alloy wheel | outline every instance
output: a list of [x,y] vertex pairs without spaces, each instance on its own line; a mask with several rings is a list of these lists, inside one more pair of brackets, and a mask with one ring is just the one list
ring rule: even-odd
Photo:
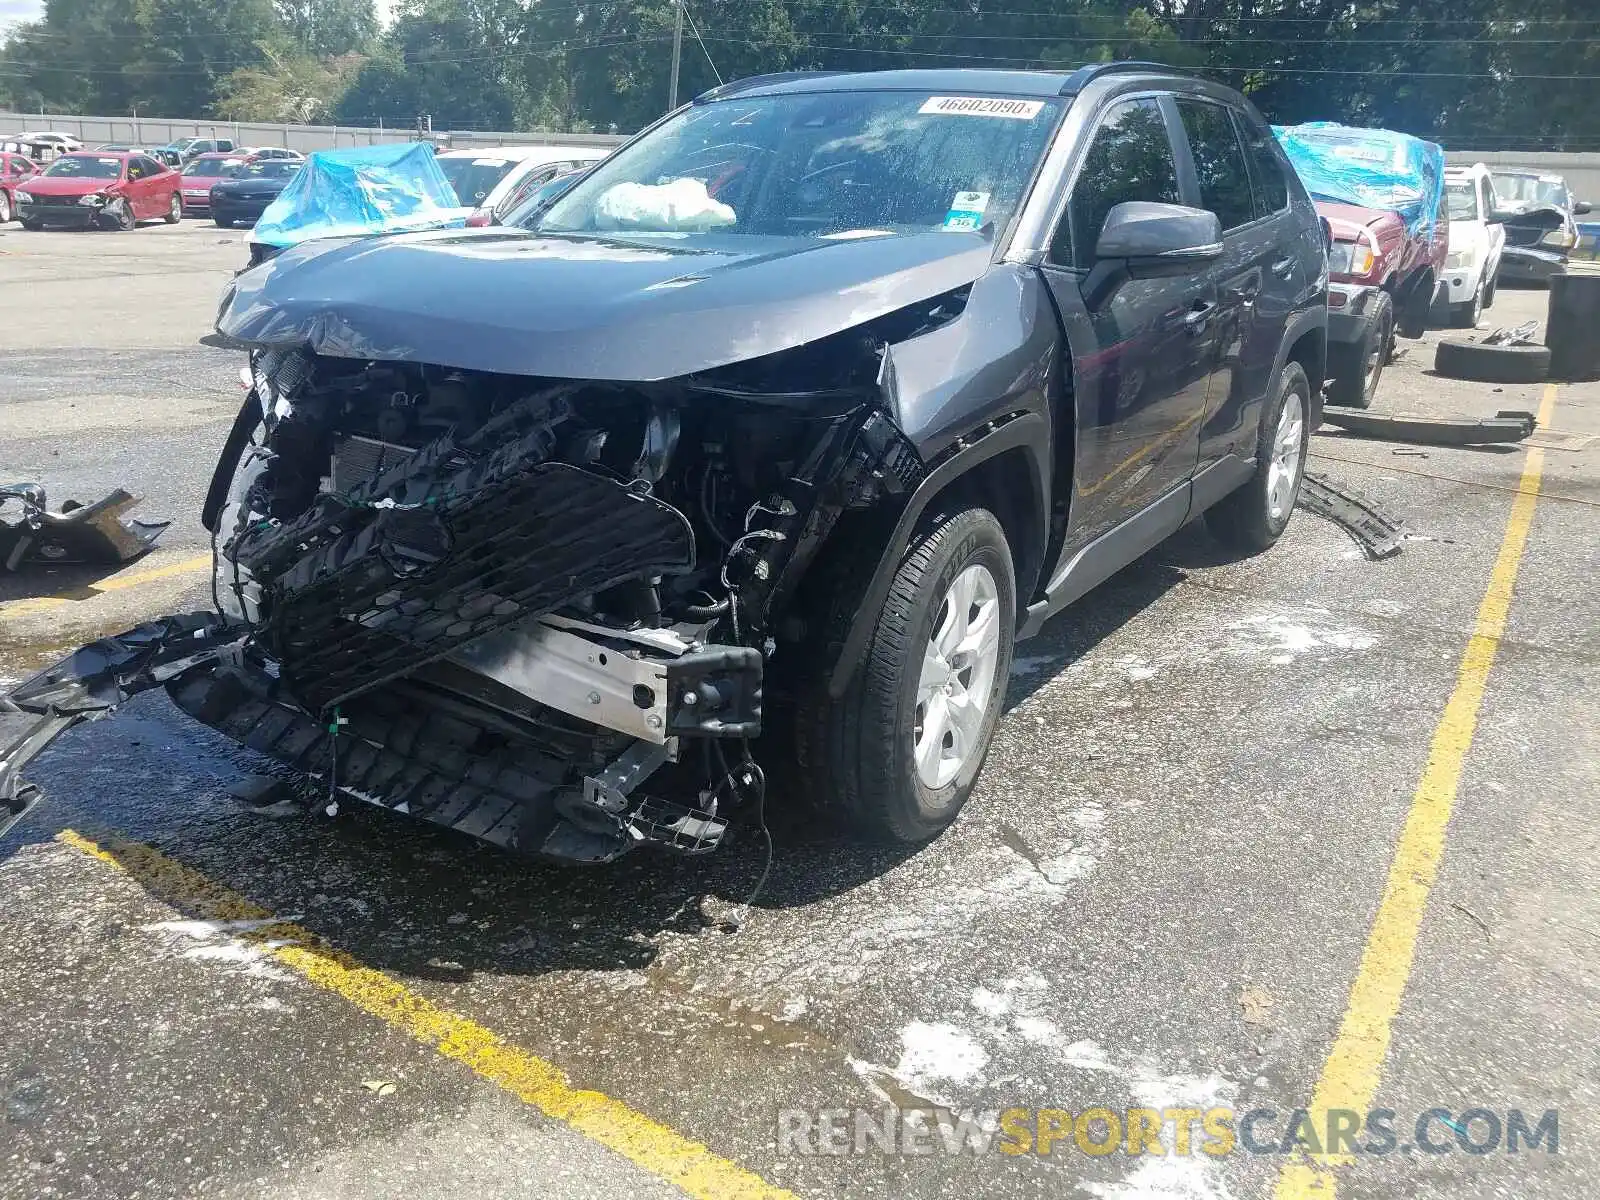
[[1275,521],[1283,520],[1294,504],[1301,466],[1300,453],[1305,434],[1305,414],[1303,401],[1298,392],[1290,391],[1286,394],[1274,436],[1267,482],[1267,492],[1270,516]]
[[917,691],[912,747],[918,775],[925,787],[935,790],[948,786],[974,757],[982,753],[982,734],[1000,657],[1000,631],[999,588],[987,567],[974,563],[955,577],[937,609],[933,632],[925,649]]

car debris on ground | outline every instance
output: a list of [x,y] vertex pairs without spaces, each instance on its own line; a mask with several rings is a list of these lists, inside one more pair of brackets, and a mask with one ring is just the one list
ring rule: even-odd
[[1537,424],[1534,414],[1521,410],[1503,410],[1488,418],[1445,418],[1408,414],[1388,414],[1326,406],[1324,412],[1325,420],[1359,436],[1382,440],[1441,445],[1475,445],[1523,441],[1532,434]]
[[44,488],[36,483],[0,484],[0,571],[16,572],[30,565],[49,566],[72,564],[118,564],[128,562],[149,551],[171,522],[149,522],[123,519],[122,514],[139,503],[141,499],[119,488],[96,503],[86,505],[68,500],[57,510],[49,509]]

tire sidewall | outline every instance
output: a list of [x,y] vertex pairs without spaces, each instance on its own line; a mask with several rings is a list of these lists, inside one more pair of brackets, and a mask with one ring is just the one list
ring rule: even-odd
[[[962,806],[984,764],[1008,684],[1017,610],[1013,561],[998,520],[986,510],[971,509],[956,516],[957,533],[941,550],[934,569],[924,575],[917,599],[915,620],[908,627],[892,726],[896,731],[892,759],[899,822],[928,836],[947,826]],[[996,582],[1001,628],[996,671],[986,706],[978,750],[949,784],[939,789],[929,789],[916,772],[913,734],[923,652],[932,636],[938,611],[956,576],[972,565],[984,565]]]
[[14,214],[10,198],[7,193],[0,191],[0,224],[7,223],[11,220]]

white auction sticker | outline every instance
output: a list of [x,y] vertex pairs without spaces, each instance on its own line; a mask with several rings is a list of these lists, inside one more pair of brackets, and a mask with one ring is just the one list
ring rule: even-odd
[[934,96],[929,98],[918,111],[922,114],[949,115],[965,115],[1025,120],[1033,120],[1044,107],[1044,101],[988,97]]

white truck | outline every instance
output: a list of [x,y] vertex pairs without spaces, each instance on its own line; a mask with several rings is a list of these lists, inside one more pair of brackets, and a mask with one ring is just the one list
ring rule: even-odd
[[1466,328],[1475,327],[1484,309],[1493,305],[1496,279],[1506,237],[1494,205],[1494,193],[1488,168],[1479,162],[1467,167],[1446,168],[1445,177],[1445,200],[1449,225],[1449,249],[1440,285],[1440,302],[1446,306],[1451,325]]

